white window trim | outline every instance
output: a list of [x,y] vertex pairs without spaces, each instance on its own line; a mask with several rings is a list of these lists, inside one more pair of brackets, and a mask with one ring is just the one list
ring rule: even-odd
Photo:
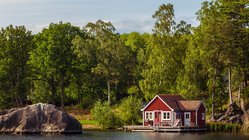
[[[151,120],[149,121],[154,120],[154,112],[152,111],[145,111],[145,120]],[[149,114],[148,117],[150,118],[146,118],[146,114],[148,113],[148,114],[152,113],[152,117],[151,119]]]
[[[171,111],[162,111],[161,118],[163,120],[171,120],[172,116],[172,115]],[[164,113],[166,113],[166,119],[164,119]],[[169,118],[167,118],[167,113],[169,113]]]
[[205,120],[205,113],[200,114],[202,115],[202,120]]

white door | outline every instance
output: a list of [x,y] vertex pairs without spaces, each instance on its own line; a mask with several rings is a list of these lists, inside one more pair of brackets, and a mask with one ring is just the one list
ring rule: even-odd
[[186,126],[190,126],[190,112],[185,112],[184,115],[184,125]]

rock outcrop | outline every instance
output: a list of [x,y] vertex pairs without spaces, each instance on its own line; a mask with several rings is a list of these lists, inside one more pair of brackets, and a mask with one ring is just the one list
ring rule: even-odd
[[246,111],[245,112],[242,117],[242,123],[243,121],[242,130],[244,132],[249,133],[249,109]]
[[82,133],[82,127],[80,123],[73,117],[69,115],[65,112],[58,110],[54,105],[46,104],[39,103],[22,108],[12,109],[4,113],[5,114],[0,115],[0,133]]
[[243,111],[235,104],[237,103],[232,103],[234,104],[230,104],[227,110],[224,114],[220,113],[219,112],[218,119],[215,121],[219,122],[234,123],[242,124],[241,117],[243,115]]

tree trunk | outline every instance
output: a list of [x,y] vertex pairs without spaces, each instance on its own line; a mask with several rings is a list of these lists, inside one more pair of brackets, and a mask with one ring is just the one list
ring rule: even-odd
[[244,70],[244,87],[247,87],[248,86],[247,81],[247,74]]
[[[240,84],[239,87],[238,100],[239,106],[240,104],[241,96],[241,92],[243,89],[242,84]],[[240,105],[240,107],[241,107],[241,106]]]
[[19,108],[20,107],[20,103],[17,95],[15,95],[16,108],[17,106]]
[[217,76],[216,78],[217,72],[215,68],[215,70],[213,80],[213,81],[212,85],[213,83],[212,87],[213,91],[212,89],[212,93],[211,97],[212,95],[211,99],[212,103],[211,116],[211,121],[215,121],[214,114],[215,103],[214,105],[215,101],[214,103],[214,97],[216,90],[216,80]]
[[78,98],[77,100],[79,101],[77,101],[79,105],[81,103],[82,97],[80,91],[81,93],[80,86],[79,82],[77,82],[77,88],[78,96],[77,94]]
[[64,74],[62,74],[61,81],[61,110],[65,111],[64,110],[64,95],[65,97],[64,88],[65,88],[64,85],[64,79],[65,81],[64,77],[65,79]]
[[54,81],[54,77],[52,75],[51,80],[51,86],[50,84],[51,88],[51,92],[52,100],[52,104],[55,105],[55,100],[56,90]]
[[110,82],[108,79],[107,83],[108,93],[108,103],[110,106],[111,103],[111,99],[110,101],[111,96],[110,98],[111,94],[111,91]]
[[215,89],[214,89],[211,96],[212,96],[212,103],[211,116],[211,121],[212,121],[216,120],[214,118],[214,95]]
[[19,95],[18,94],[19,107],[24,107],[24,102],[21,96]]
[[14,85],[15,90],[17,97],[16,95],[18,103],[18,107],[23,107],[24,106],[24,102],[22,98],[21,89],[21,77],[20,79],[21,71],[19,67],[17,69],[16,82],[15,87]]
[[232,90],[231,83],[232,71],[231,73],[232,69],[231,71],[231,66],[229,66],[228,75],[229,78],[228,85],[229,90],[228,88],[229,92],[229,104],[232,104],[233,103],[232,94]]
[[247,110],[245,107],[245,104],[243,99],[241,99],[240,106],[241,106],[241,110],[242,110],[244,114],[248,114],[247,113],[246,109]]

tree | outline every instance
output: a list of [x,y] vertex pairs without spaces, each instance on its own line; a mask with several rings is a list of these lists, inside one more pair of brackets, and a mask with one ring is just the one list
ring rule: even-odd
[[29,58],[29,51],[31,51],[33,47],[31,31],[26,30],[25,26],[18,26],[12,27],[14,26],[10,25],[9,26],[0,30],[0,66],[1,90],[1,94],[6,94],[0,98],[7,99],[6,96],[11,98],[11,102],[15,101],[14,102],[17,107],[22,107],[26,104],[29,84],[29,68],[26,64]]
[[[212,2],[204,2],[202,8],[198,13],[198,17],[201,22],[199,28],[196,33],[200,38],[200,47],[202,54],[202,62],[206,67],[209,78],[208,85],[212,93],[212,119],[214,119],[213,115],[214,109],[214,96],[221,96],[216,94],[225,92],[225,83],[228,87],[229,102],[231,105],[233,101],[232,90],[232,83],[231,79],[232,75],[232,68],[237,66],[238,62],[239,50],[238,37],[236,36],[241,34],[237,31],[239,26],[236,22],[237,19],[232,16],[234,15],[226,11],[231,8],[226,7],[227,4],[230,5],[234,2],[230,1],[218,1]],[[223,79],[228,79],[227,82]]]
[[[230,40],[230,45],[234,46],[233,49],[233,55],[235,51],[236,52],[233,58],[230,62],[233,64],[229,68],[229,79],[231,79],[231,77],[235,78],[234,83],[238,84],[234,84],[230,82],[230,89],[229,91],[232,91],[232,88],[236,89],[240,89],[240,91],[248,87],[247,80],[248,82],[248,66],[249,62],[248,55],[247,55],[249,51],[248,49],[249,29],[248,30],[249,24],[249,12],[248,1],[246,0],[237,0],[239,1],[231,0],[217,0],[220,4],[220,8],[219,6],[220,11],[224,16],[227,22],[226,23],[230,25],[229,32],[226,37],[231,39]],[[230,105],[232,101],[232,92],[228,95],[230,95]],[[238,74],[233,76],[232,72],[236,74]]]
[[172,34],[175,23],[174,18],[174,9],[172,4],[166,4],[168,5],[162,4],[157,11],[155,11],[154,15],[151,16],[156,20],[155,25],[153,30],[156,35],[161,37],[168,36]]
[[71,77],[71,72],[73,72],[73,61],[75,61],[76,57],[73,52],[71,48],[72,44],[72,40],[74,39],[76,35],[83,36],[82,31],[77,27],[73,26],[69,23],[63,23],[61,22],[57,24],[51,23],[48,28],[43,29],[41,33],[38,34],[35,38],[36,45],[36,49],[33,51],[31,53],[30,63],[33,69],[37,73],[34,73],[38,80],[42,80],[48,83],[50,87],[52,94],[52,100],[55,100],[55,95],[57,91],[57,84],[60,88],[61,108],[64,109],[65,88],[68,84]]
[[106,80],[107,90],[107,99],[109,104],[111,104],[111,85],[115,85],[116,88],[120,78],[121,73],[124,69],[123,61],[127,58],[127,49],[121,41],[119,37],[115,32],[115,28],[113,26],[110,22],[104,22],[100,20],[99,20],[95,23],[88,23],[84,29],[87,34],[89,38],[85,40],[80,38],[79,37],[74,40],[74,51],[81,59],[85,59],[86,58],[90,61],[94,61],[95,63],[91,69],[93,74],[99,75],[105,79]]
[[207,90],[207,86],[208,76],[206,73],[206,70],[204,65],[202,62],[202,58],[199,47],[199,40],[198,42],[199,37],[195,34],[194,34],[190,37],[189,38],[189,42],[187,46],[188,46],[186,50],[186,56],[182,63],[183,63],[184,67],[182,73],[181,71],[179,75],[177,78],[177,90],[181,95],[187,99],[205,99],[209,96],[206,95]]
[[148,61],[148,56],[149,52],[147,52],[148,43],[150,38],[150,35],[146,33],[145,34],[141,34],[136,32],[132,32],[132,33],[127,34],[123,34],[122,33],[121,38],[127,47],[129,51],[130,57],[130,59],[126,59],[125,63],[127,68],[125,77],[121,80],[124,81],[126,81],[128,90],[127,89],[128,94],[136,94],[136,96],[143,97],[143,95],[139,87],[139,81],[143,79],[142,74],[141,74],[146,65],[147,59]]
[[159,7],[159,10],[155,12],[153,16],[156,20],[154,30],[154,35],[151,37],[148,50],[149,54],[146,68],[143,70],[142,75],[144,79],[140,80],[139,84],[141,89],[145,95],[145,100],[150,100],[157,94],[167,93],[170,94],[175,93],[176,89],[176,80],[178,75],[183,67],[182,60],[185,56],[186,42],[187,40],[184,36],[190,33],[189,28],[191,26],[182,21],[177,25],[174,20],[174,11],[172,3],[166,5],[164,4]]

